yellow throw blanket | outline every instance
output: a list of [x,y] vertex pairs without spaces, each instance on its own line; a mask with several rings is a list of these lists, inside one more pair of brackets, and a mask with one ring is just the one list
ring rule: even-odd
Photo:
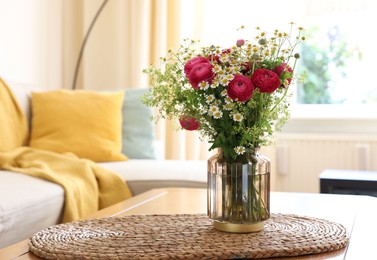
[[128,186],[120,176],[104,169],[90,160],[80,159],[72,154],[61,154],[22,146],[27,138],[27,133],[26,120],[20,108],[6,84],[0,78],[0,169],[8,170],[25,174],[44,179],[61,185],[65,191],[65,200],[63,222],[77,220],[87,216],[103,208],[128,198],[131,196]]
[[10,152],[0,153],[0,168],[25,174],[44,179],[61,185],[65,191],[65,206],[63,222],[66,222],[80,219],[93,213],[100,209],[111,205],[125,199],[129,198],[131,194],[125,182],[119,175],[107,171],[92,161],[78,158],[72,154],[62,154],[26,147],[19,147]]
[[27,122],[22,110],[19,106],[11,91],[2,79],[0,77],[0,152],[5,151],[9,151],[15,148],[26,144],[28,140],[28,129]]

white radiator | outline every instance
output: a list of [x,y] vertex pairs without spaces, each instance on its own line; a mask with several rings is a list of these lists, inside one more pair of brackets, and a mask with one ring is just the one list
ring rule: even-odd
[[271,158],[272,164],[272,190],[278,191],[301,192],[319,192],[319,176],[322,171],[326,169],[377,170],[377,135],[354,135],[316,134],[280,134],[278,137],[278,143],[276,147],[263,150],[264,153]]

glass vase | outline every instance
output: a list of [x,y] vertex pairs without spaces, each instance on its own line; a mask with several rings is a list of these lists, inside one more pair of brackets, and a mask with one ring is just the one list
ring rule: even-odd
[[227,232],[243,233],[256,232],[263,230],[263,221],[270,217],[270,160],[260,153],[260,148],[250,148],[243,154],[238,156],[234,159],[225,157],[221,149],[219,149],[217,154],[211,157],[208,161],[208,216],[213,219],[214,227],[219,230]]

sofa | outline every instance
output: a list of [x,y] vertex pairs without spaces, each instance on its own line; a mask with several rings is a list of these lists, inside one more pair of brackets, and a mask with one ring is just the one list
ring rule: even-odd
[[[126,181],[133,195],[136,195],[151,189],[166,187],[177,187],[206,188],[207,177],[206,168],[206,161],[174,160],[165,160],[163,154],[163,145],[154,139],[153,130],[153,124],[148,117],[152,111],[141,103],[140,96],[147,90],[133,89],[125,90],[123,112],[131,113],[123,123],[130,125],[129,120],[139,121],[139,123],[132,123],[132,128],[124,132],[126,125],[122,125],[124,139],[128,133],[133,133],[126,138],[128,151],[123,149],[124,154],[128,157],[128,161],[116,161],[98,162],[102,167],[118,174]],[[4,170],[0,170],[0,249],[29,237],[38,231],[52,225],[61,223],[64,204],[64,189],[55,183],[23,174]],[[32,119],[31,106],[31,92],[45,92],[34,87],[7,81],[8,85],[27,118],[29,125]]]

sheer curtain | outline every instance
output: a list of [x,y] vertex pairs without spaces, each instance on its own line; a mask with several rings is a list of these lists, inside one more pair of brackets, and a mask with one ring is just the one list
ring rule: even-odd
[[[153,62],[158,62],[158,58],[165,53],[168,48],[174,45],[178,38],[178,29],[179,23],[174,22],[180,2],[168,0],[140,0],[136,1],[130,0],[109,0],[99,17],[88,40],[84,53],[79,75],[78,88],[89,89],[104,89],[117,87],[122,88],[130,88],[147,87],[148,79],[141,71]],[[80,45],[86,31],[89,27],[95,14],[104,0],[64,0],[63,5],[63,28],[65,67],[65,86],[69,87],[73,77],[73,66],[76,62]]]

